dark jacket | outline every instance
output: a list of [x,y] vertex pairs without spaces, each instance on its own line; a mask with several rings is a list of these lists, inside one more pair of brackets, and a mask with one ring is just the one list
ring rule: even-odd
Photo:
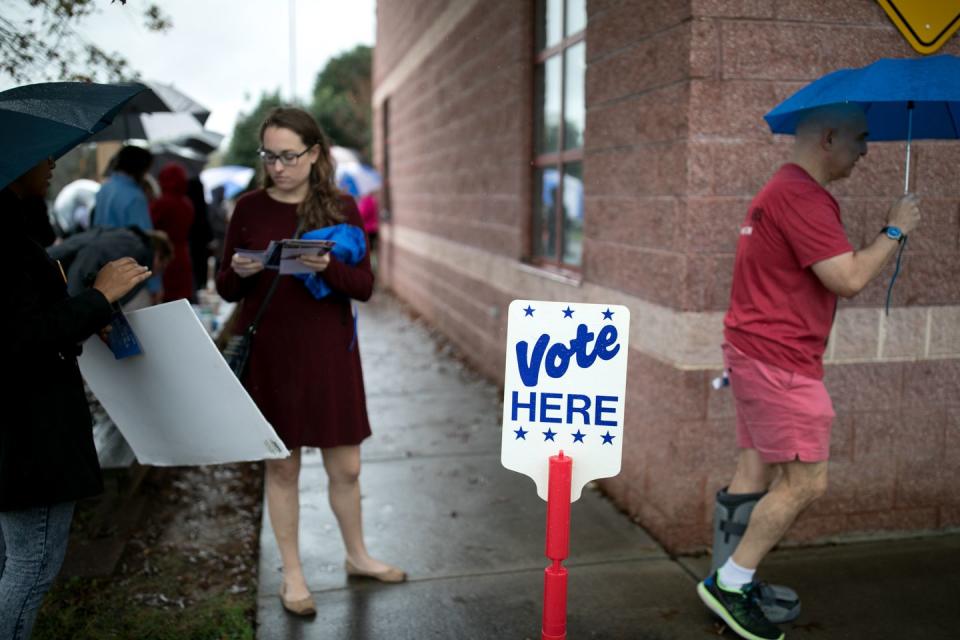
[[91,429],[91,419],[77,362],[81,343],[110,321],[111,307],[100,291],[91,288],[74,297],[68,296],[65,282],[57,263],[49,258],[43,248],[30,238],[22,223],[22,203],[8,189],[0,192],[0,216],[9,223],[10,234],[0,257],[0,278],[4,278],[5,310],[0,316],[0,362],[5,369],[0,394],[4,414],[0,422],[0,511],[17,510],[87,497],[102,492],[102,480]]
[[[47,248],[48,255],[62,264],[67,276],[67,290],[70,295],[78,295],[91,284],[92,280],[103,266],[111,261],[126,257],[133,257],[140,265],[153,268],[154,252],[149,237],[137,227],[96,227],[87,231],[72,235],[60,243]],[[138,292],[146,286],[145,282],[138,285],[119,301],[122,306],[135,297]]]

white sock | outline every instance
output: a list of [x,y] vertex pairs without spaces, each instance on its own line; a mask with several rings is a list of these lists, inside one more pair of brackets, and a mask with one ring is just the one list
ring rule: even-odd
[[746,585],[752,582],[756,570],[742,567],[733,561],[731,556],[718,571],[718,581],[720,586],[728,590],[741,590]]

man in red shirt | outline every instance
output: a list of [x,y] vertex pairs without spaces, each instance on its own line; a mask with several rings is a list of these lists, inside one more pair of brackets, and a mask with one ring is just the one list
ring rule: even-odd
[[887,215],[887,225],[868,246],[855,251],[846,237],[837,202],[823,186],[849,176],[856,162],[867,153],[867,123],[861,108],[849,103],[812,109],[799,123],[790,162],[782,166],[752,201],[742,226],[736,254],[730,307],[725,318],[724,360],[736,403],[739,459],[731,484],[717,495],[713,573],[697,586],[702,601],[744,639],[777,640],[785,636],[768,617],[779,622],[794,618],[799,611],[798,601],[793,612],[780,610],[753,578],[758,564],[787,531],[801,511],[825,492],[833,407],[823,383],[822,359],[839,297],[852,298],[874,279],[897,249],[899,242],[918,225],[920,216],[916,196],[906,195],[894,202]]

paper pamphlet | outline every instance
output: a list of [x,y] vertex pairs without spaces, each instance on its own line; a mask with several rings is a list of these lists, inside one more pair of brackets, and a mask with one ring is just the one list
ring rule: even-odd
[[262,251],[243,249],[235,249],[236,253],[244,257],[263,263],[266,269],[277,269],[281,275],[301,273],[311,273],[315,271],[296,259],[302,255],[320,256],[329,252],[336,242],[329,240],[284,239],[280,241],[271,241],[267,248]]

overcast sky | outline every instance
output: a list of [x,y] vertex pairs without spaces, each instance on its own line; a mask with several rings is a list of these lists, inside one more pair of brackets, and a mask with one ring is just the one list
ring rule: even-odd
[[[122,54],[144,79],[171,84],[212,111],[206,127],[226,135],[230,134],[239,111],[250,111],[263,91],[281,90],[284,96],[290,96],[290,0],[154,0],[174,26],[165,33],[151,32],[144,27],[141,15],[146,0],[128,0],[126,7],[106,0],[97,0],[99,13],[86,19],[77,30],[88,40],[97,43],[105,50]],[[296,92],[302,99],[310,95],[316,75],[330,58],[359,44],[373,45],[375,37],[375,0],[293,0],[295,4]]]

